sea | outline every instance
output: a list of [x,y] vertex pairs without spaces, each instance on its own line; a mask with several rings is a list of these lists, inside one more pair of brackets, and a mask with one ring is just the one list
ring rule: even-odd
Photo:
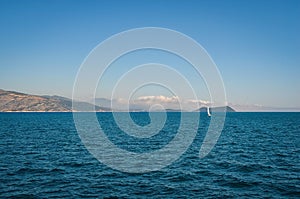
[[[217,142],[211,152],[203,158],[199,158],[199,151],[211,120],[205,113],[201,113],[199,124],[194,140],[184,153],[169,165],[158,170],[142,173],[125,172],[111,167],[95,158],[84,145],[76,129],[72,113],[0,113],[0,198],[300,198],[300,113],[247,113],[236,112],[227,113],[223,130]],[[181,120],[181,113],[169,112],[163,127],[157,135],[147,138],[138,138],[127,134],[120,129],[114,120],[112,113],[97,113],[99,124],[108,138],[119,148],[137,153],[145,153],[158,150],[168,144],[175,136]],[[142,126],[152,123],[148,113],[129,113],[135,123]]]

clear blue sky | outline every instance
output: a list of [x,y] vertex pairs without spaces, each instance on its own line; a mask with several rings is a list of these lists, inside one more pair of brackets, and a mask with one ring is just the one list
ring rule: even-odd
[[174,1],[168,0],[136,1],[26,1],[0,0],[0,88],[36,94],[55,94],[70,97],[74,80],[78,69],[82,61],[93,48],[102,41],[112,35],[133,28],[155,26],[173,29],[181,32],[193,38],[203,46],[215,61],[223,77],[227,93],[228,101],[237,104],[260,104],[266,106],[289,107],[300,107],[300,22],[300,1],[278,1],[274,0],[256,1],[251,0],[235,1]]

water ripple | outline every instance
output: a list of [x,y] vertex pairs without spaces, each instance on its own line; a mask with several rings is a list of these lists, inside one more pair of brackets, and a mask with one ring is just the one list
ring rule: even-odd
[[[0,113],[0,177],[0,198],[126,198],[139,198],[143,197],[160,198],[164,197],[171,198],[266,198],[300,198],[300,113],[228,113],[224,129],[216,146],[208,156],[202,159],[197,156],[210,120],[206,116],[201,117],[200,125],[197,136],[190,148],[180,159],[160,171],[142,174],[134,174],[122,173],[112,169],[98,162],[83,146],[78,136],[70,113]],[[124,134],[119,134],[120,130],[114,123],[110,113],[99,113],[99,118],[109,138],[123,149],[139,152],[145,152],[161,148],[173,138],[178,127],[180,116],[170,112],[166,125],[160,133],[148,140],[137,140]],[[147,116],[142,113],[136,115],[132,114],[136,121],[141,124],[147,122]]]

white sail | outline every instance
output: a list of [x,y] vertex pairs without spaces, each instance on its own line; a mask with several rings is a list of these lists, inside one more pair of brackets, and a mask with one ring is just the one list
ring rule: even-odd
[[207,107],[207,113],[209,117],[211,116],[210,109],[211,108]]

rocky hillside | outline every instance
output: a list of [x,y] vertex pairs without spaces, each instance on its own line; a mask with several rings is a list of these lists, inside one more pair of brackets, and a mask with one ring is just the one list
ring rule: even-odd
[[[11,91],[0,90],[0,112],[68,112],[72,111],[72,100],[70,99],[58,96],[44,96],[30,95],[22,93]],[[76,102],[80,110],[73,110],[76,111],[87,111],[92,110],[94,105],[84,102]],[[96,111],[110,111],[106,108],[103,108],[98,106],[94,106]]]

